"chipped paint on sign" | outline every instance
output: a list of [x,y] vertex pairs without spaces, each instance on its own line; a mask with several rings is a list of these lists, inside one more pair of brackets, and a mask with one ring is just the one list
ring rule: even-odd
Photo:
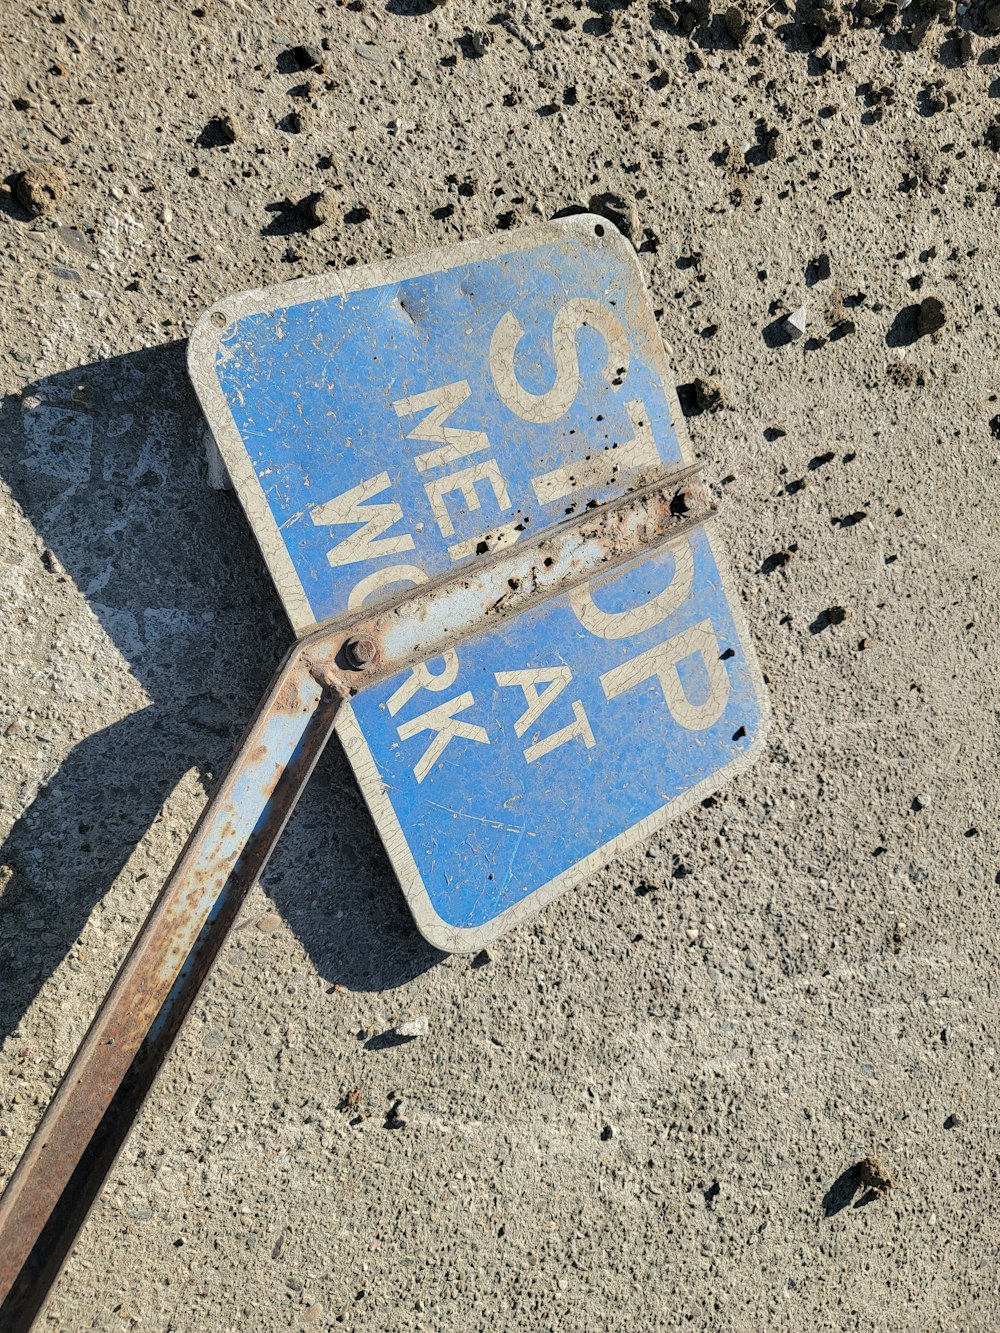
[[[209,312],[192,337],[190,368],[224,458],[297,632],[367,614],[361,663],[355,638],[336,661],[358,669],[357,696],[340,711],[337,727],[422,932],[442,949],[473,950],[750,763],[762,743],[767,717],[763,688],[714,537],[698,526],[671,543],[669,502],[682,515],[699,488],[669,495],[656,487],[686,478],[691,461],[656,325],[633,249],[603,219],[581,216],[402,260],[228,298]],[[615,521],[626,538],[615,552],[606,545]],[[488,612],[502,604],[505,619],[491,626]],[[591,509],[600,540],[585,535]]]
[[[690,459],[635,255],[604,221],[586,216],[402,261],[231,298],[212,309],[191,336],[190,368],[212,430],[295,627],[300,636],[191,837],[0,1200],[0,1325],[26,1329],[36,1315],[247,892],[263,868],[330,734],[338,728],[422,933],[440,948],[471,952],[746,766],[764,743],[767,701],[717,544],[705,522],[712,508]],[[81,473],[53,462],[70,419],[43,411],[30,433],[32,463],[75,485]]]
[[659,338],[633,251],[618,234],[591,219],[572,219],[365,270],[358,269],[228,299],[199,324],[191,341],[191,371],[222,452],[297,632],[344,613],[361,576],[376,572],[383,580],[378,596],[390,593],[389,571],[402,564],[432,578],[478,556],[689,461],[674,426],[676,412]]
[[459,643],[448,658],[412,668],[361,692],[340,715],[338,729],[423,933],[440,947],[460,953],[476,949],[573,882],[577,882],[753,761],[763,740],[766,717],[707,531],[698,528],[691,536],[584,587],[537,606],[499,628]]

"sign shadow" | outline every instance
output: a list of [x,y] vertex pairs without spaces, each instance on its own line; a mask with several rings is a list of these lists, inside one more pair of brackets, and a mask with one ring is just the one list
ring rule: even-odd
[[[0,848],[0,863],[11,868],[0,902],[0,1037],[13,1031],[44,982],[76,942],[95,905],[122,869],[179,779],[193,765],[206,776],[222,771],[293,636],[235,496],[209,488],[203,446],[206,427],[187,377],[184,343],[176,342],[49,375],[0,401],[0,474],[40,539],[45,577],[71,580],[105,632],[108,656],[118,653],[150,702],[122,719],[119,705],[101,699],[101,663],[71,662],[67,674],[96,687],[92,697],[115,718],[74,746],[55,772],[21,808]],[[442,958],[413,927],[346,760],[335,742],[329,749],[261,882],[325,979],[358,990],[381,990],[404,984]]]

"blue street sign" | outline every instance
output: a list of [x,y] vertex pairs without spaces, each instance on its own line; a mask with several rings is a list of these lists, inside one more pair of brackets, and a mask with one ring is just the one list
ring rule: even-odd
[[423,933],[452,950],[464,950],[513,923],[527,900],[532,910],[572,882],[588,876],[615,853],[707,794],[733,766],[743,766],[761,741],[764,721],[755,683],[706,532],[702,530],[580,593],[560,596],[508,622],[503,629],[474,637],[440,660],[360,693],[340,731]]
[[[692,462],[640,270],[628,244],[605,221],[587,215],[403,260],[227,298],[203,319],[192,339],[191,368],[213,431],[297,633],[387,601],[405,588],[459,574],[477,561]],[[763,742],[768,712],[760,677],[714,538],[703,527],[587,585],[562,593],[361,693],[342,711],[337,727],[421,931],[442,949],[471,951],[749,764]]]

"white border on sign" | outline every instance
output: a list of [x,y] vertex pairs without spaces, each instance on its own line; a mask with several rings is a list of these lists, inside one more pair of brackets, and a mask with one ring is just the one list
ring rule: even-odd
[[[667,399],[684,466],[694,461],[666,355],[634,248],[603,216],[580,214],[477,240],[462,242],[401,258],[300,279],[224,298],[207,310],[189,337],[188,370],[214,437],[297,637],[313,631],[318,626],[216,374],[217,354],[229,328],[237,319],[384,286],[564,240],[568,231],[578,231],[592,245],[596,238],[615,249],[636,282],[635,320],[629,326],[645,340],[645,351]],[[481,927],[463,928],[446,923],[436,911],[349,701],[342,704],[335,726],[421,935],[444,952],[474,953],[639,842],[754,763],[766,741],[770,717],[769,702],[721,543],[706,531],[760,709],[757,734],[749,749],[675,800],[640,821]]]
[[598,872],[611,860],[647,838],[674,817],[684,813],[729,780],[743,772],[756,761],[765,745],[770,723],[770,704],[740,604],[733,596],[731,572],[721,544],[710,530],[705,530],[739,642],[754,689],[759,712],[758,730],[749,748],[676,799],[641,820],[481,927],[457,927],[443,920],[434,907],[403,830],[378,771],[377,764],[348,701],[342,705],[334,727],[351,764],[420,933],[430,944],[446,953],[467,954],[477,953],[506,931],[524,922],[555,898]]
[[566,231],[579,231],[592,245],[596,237],[616,251],[635,279],[639,322],[629,326],[645,338],[649,361],[660,374],[685,466],[694,460],[685,433],[680,426],[681,414],[667,360],[634,248],[607,219],[591,214],[580,214],[476,240],[465,241],[368,266],[360,266],[240,293],[217,301],[199,320],[188,341],[188,370],[210,428],[297,637],[304,636],[318,625],[217,376],[217,355],[228,329],[238,320],[252,315],[276,312],[300,304],[338,297],[496,258],[566,239]]

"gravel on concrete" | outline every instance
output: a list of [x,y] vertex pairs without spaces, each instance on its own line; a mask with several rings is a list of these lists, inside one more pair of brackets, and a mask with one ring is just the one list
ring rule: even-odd
[[[0,16],[0,284],[0,606],[0,1183],[11,1171],[291,635],[234,495],[208,467],[183,344],[201,311],[223,294],[524,225],[602,196],[617,201],[646,277],[766,676],[775,719],[758,767],[474,960],[438,956],[416,934],[342,754],[332,748],[245,910],[73,1253],[41,1326],[66,1329],[629,1330],[983,1331],[1000,1327],[997,1085],[998,757],[998,282],[996,112],[999,5],[934,3],[614,3],[352,0],[349,4],[72,0],[60,5],[5,5]],[[428,1019],[420,1040],[379,1040],[416,1014]],[[806,305],[809,327],[792,341],[781,321]]]

